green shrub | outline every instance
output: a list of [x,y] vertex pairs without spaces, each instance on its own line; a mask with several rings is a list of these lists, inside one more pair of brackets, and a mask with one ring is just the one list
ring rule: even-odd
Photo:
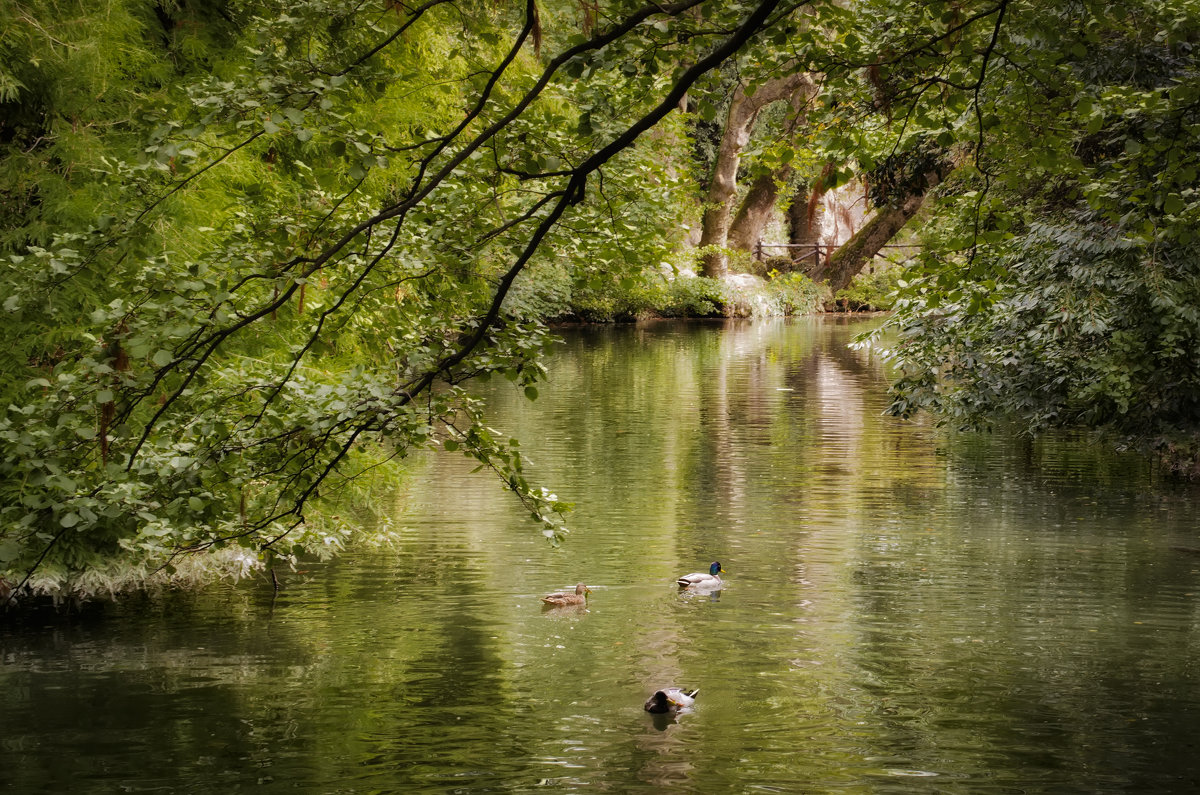
[[901,271],[901,267],[890,264],[877,269],[872,273],[862,272],[853,279],[850,285],[837,292],[834,298],[840,307],[852,311],[890,310],[895,303]]
[[635,319],[646,311],[648,306],[644,290],[612,289],[594,289],[585,288],[575,291],[569,312],[561,315],[569,315],[577,319],[589,322],[610,322]]
[[629,276],[593,274],[589,277],[581,277],[565,259],[551,262],[542,262],[518,278],[506,301],[506,309],[516,317],[549,321],[574,319],[589,322],[609,322],[633,319],[650,311],[662,300],[663,288],[657,284],[661,279],[653,274]]
[[821,309],[827,290],[821,285],[816,284],[804,274],[793,272],[777,275],[766,284],[766,293],[772,304],[777,307],[780,314],[791,315],[817,312]]
[[729,303],[730,297],[725,286],[721,281],[705,277],[679,277],[666,284],[662,296],[662,302],[655,308],[660,315],[667,317],[723,317],[725,306]]
[[523,319],[551,319],[570,314],[573,310],[572,276],[566,264],[560,260],[537,262],[517,278],[506,300],[506,310],[514,316]]

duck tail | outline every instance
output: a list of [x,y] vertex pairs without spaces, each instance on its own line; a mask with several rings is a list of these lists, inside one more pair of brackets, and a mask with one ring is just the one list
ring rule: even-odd
[[690,698],[695,698],[699,691],[699,687],[690,691],[684,691],[686,695]]

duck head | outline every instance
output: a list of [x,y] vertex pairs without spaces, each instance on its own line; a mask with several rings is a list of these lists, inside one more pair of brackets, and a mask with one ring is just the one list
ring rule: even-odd
[[657,690],[647,701],[644,707],[645,711],[652,713],[665,713],[670,712],[675,708],[664,690]]
[[727,573],[721,566],[720,562],[713,562],[710,566],[709,572],[712,576],[716,576],[723,573]]

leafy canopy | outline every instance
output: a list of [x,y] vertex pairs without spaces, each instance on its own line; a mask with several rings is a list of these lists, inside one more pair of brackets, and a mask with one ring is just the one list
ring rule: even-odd
[[59,14],[52,3],[22,3],[10,12],[0,45],[20,69],[0,75],[5,94],[3,201],[3,321],[13,346],[0,357],[6,411],[0,417],[0,576],[9,584],[57,594],[84,594],[186,575],[198,565],[233,570],[342,544],[350,528],[308,520],[314,501],[329,499],[377,461],[429,446],[460,451],[497,472],[553,537],[562,532],[560,499],[526,481],[518,446],[491,431],[463,385],[474,377],[500,373],[535,399],[547,332],[536,313],[539,285],[514,286],[523,273],[570,261],[569,284],[586,285],[661,259],[663,243],[649,219],[669,215],[677,178],[657,153],[666,140],[642,136],[675,109],[687,89],[788,9],[779,3],[711,3],[499,6],[435,0],[414,6],[387,0],[350,5],[327,0],[173,3],[115,0],[104,10]]

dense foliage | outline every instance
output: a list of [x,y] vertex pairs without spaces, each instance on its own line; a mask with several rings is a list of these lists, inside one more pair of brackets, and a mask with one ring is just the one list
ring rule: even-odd
[[[1003,416],[1015,418],[1034,431],[1055,427],[1087,427],[1161,450],[1178,466],[1200,430],[1200,369],[1196,355],[1200,347],[1200,271],[1195,247],[1151,245],[1128,239],[1104,224],[1082,222],[1034,225],[999,256],[993,266],[1008,272],[991,290],[974,284],[963,290],[963,300],[933,313],[921,302],[906,314],[904,362],[910,371],[899,386],[895,412],[910,412],[917,404],[936,408],[941,415],[973,428]],[[972,312],[967,307],[972,300],[987,308]]]
[[[935,222],[925,226],[926,257],[910,279],[899,321],[904,337],[895,352],[903,371],[892,410],[903,415],[924,407],[957,424],[976,428],[1005,417],[1031,433],[1059,426],[1101,430],[1119,442],[1157,449],[1177,468],[1194,467],[1200,438],[1200,276],[1196,232],[1200,202],[1196,189],[1200,87],[1194,48],[1200,35],[1200,7],[1193,3],[1150,3],[1113,5],[1085,3],[1032,7],[997,5],[1015,17],[996,31],[993,73],[976,81],[982,122],[970,129],[970,159],[944,197]],[[942,145],[960,145],[961,136],[950,128],[937,136]]]
[[[520,276],[569,261],[571,287],[640,276],[640,263],[661,261],[675,178],[655,152],[671,138],[640,135],[662,121],[693,81],[726,59],[760,28],[775,3],[690,10],[696,3],[606,8],[603,20],[575,7],[493,7],[456,3],[229,2],[162,4],[130,0],[66,16],[48,4],[19,4],[4,25],[5,149],[4,321],[12,345],[4,354],[0,568],[7,583],[58,594],[127,587],[154,572],[171,577],[185,557],[234,566],[338,546],[346,529],[305,521],[310,502],[335,493],[379,457],[430,446],[458,449],[497,471],[553,535],[561,530],[558,498],[525,482],[517,447],[488,429],[461,382],[482,373],[503,373],[533,398],[546,331],[535,314],[505,301]],[[536,283],[513,293],[535,307]]]

